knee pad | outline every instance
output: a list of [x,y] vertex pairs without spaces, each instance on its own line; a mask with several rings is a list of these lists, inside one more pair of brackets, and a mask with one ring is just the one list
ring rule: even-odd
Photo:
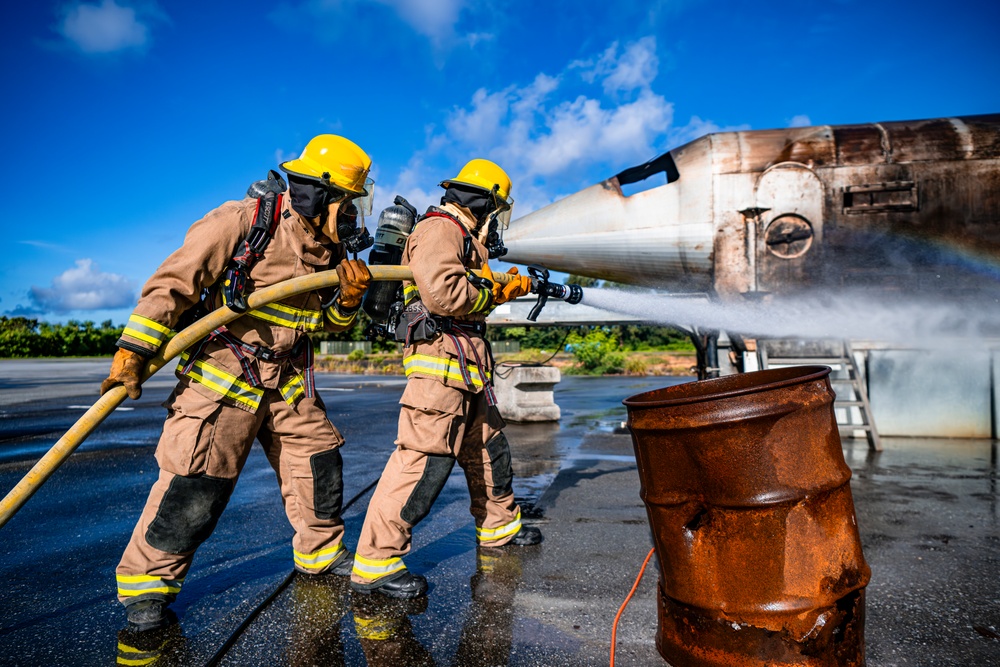
[[193,476],[177,476],[173,478],[145,535],[146,542],[155,548],[168,553],[181,554],[195,550],[211,534],[227,504],[235,484],[235,480],[197,475]]
[[424,471],[411,493],[401,512],[401,519],[414,526],[428,514],[433,503],[441,492],[454,465],[455,459],[449,456],[433,455],[427,455]]
[[343,460],[339,448],[332,450],[315,454],[310,459],[314,485],[313,494],[313,505],[316,518],[327,520],[334,519],[340,516],[343,499],[343,480],[342,476]]
[[512,493],[512,486],[513,476],[511,456],[508,440],[503,432],[499,432],[485,444],[491,465],[494,497],[498,498]]

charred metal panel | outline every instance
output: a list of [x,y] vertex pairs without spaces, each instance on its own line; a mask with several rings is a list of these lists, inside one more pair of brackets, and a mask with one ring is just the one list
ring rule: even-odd
[[[750,292],[791,292],[819,287],[957,292],[982,286],[983,261],[1000,258],[1000,114],[834,127],[828,126],[712,134],[670,151],[673,182],[626,197],[612,178],[515,221],[508,233],[509,262],[544,264],[552,269],[623,282],[649,284],[680,291],[707,289],[727,298]],[[643,175],[670,161],[654,160],[622,174]]]
[[719,294],[736,295],[757,290],[753,280],[757,249],[754,244],[756,239],[755,228],[759,224],[758,213],[747,199],[747,193],[753,189],[753,174],[721,174],[715,178],[714,197],[717,209],[722,212],[717,214],[714,247],[714,279],[714,287]]
[[956,125],[948,119],[935,119],[910,123],[884,123],[890,138],[891,151],[890,160],[896,162],[911,162],[950,159],[966,159],[967,152],[965,148],[967,141],[957,129]]
[[806,285],[812,282],[821,266],[824,219],[823,202],[824,193],[822,184],[814,171],[802,163],[780,163],[761,174],[755,186],[756,206],[762,211],[760,232],[757,241],[757,277],[758,291],[770,292],[788,285]]
[[887,161],[889,150],[886,133],[882,127],[874,125],[839,126],[834,128],[834,140],[837,150],[837,164],[845,166],[878,164]]

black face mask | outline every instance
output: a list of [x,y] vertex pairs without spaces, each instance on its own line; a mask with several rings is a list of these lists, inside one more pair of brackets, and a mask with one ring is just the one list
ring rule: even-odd
[[441,200],[441,204],[454,203],[468,209],[478,222],[476,232],[481,227],[487,217],[495,208],[494,200],[491,194],[481,189],[465,187],[453,184],[447,188]]
[[307,219],[312,219],[326,214],[330,201],[330,192],[328,188],[317,181],[302,178],[289,174],[288,178],[291,201],[291,205],[294,210]]

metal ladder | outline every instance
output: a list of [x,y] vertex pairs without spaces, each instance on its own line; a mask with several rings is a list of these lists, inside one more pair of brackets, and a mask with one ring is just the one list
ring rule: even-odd
[[816,364],[830,366],[832,370],[829,379],[836,393],[835,406],[841,438],[855,438],[857,432],[863,432],[871,450],[882,451],[882,446],[869,401],[865,379],[862,375],[849,342],[842,342],[806,353],[768,350],[767,341],[758,341],[757,353],[761,370],[776,366],[811,365]]

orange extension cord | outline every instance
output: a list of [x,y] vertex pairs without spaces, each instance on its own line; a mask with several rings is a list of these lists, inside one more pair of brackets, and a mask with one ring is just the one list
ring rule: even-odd
[[616,635],[618,622],[625,608],[635,593],[642,578],[645,570],[649,562],[655,551],[655,546],[649,552],[644,561],[633,586],[618,611],[613,624],[611,639],[610,662],[610,667],[614,667],[615,663]]

